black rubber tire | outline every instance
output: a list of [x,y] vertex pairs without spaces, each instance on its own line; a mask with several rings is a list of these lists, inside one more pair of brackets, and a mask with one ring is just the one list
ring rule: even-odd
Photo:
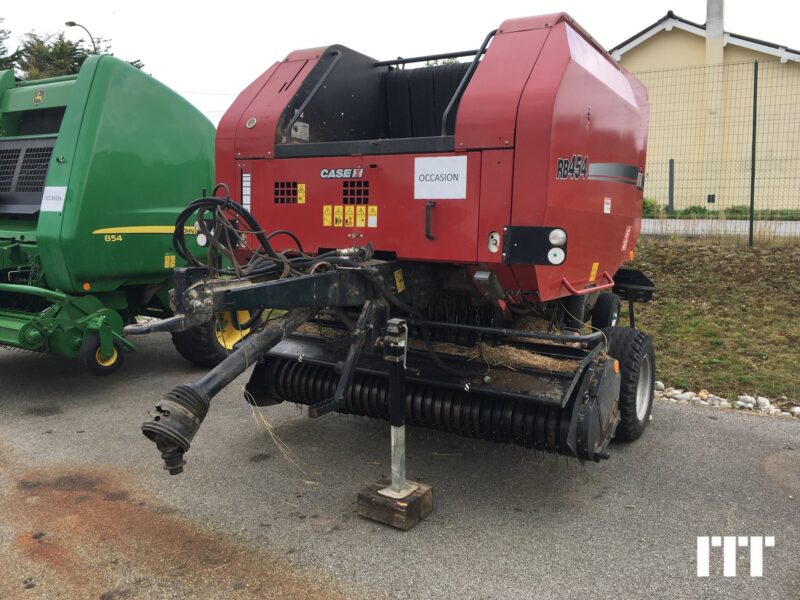
[[620,314],[620,299],[616,294],[609,292],[604,292],[599,294],[597,299],[591,312],[591,323],[594,328],[599,329],[604,329],[608,327],[614,327],[618,326]]
[[231,352],[217,341],[215,321],[183,331],[171,333],[172,341],[179,354],[192,363],[203,368],[213,368],[225,359]]
[[[604,330],[609,340],[609,354],[619,361],[621,378],[619,401],[620,422],[616,430],[615,439],[627,442],[633,441],[639,438],[648,424],[653,404],[656,366],[654,348],[650,337],[638,330],[631,328],[610,327]],[[642,363],[649,359],[650,369],[650,380],[648,388],[648,407],[641,420],[637,415],[637,392]]]
[[[197,366],[204,368],[213,368],[229,356],[232,350],[219,343],[217,336],[217,322],[213,321],[185,331],[172,333],[172,341],[179,354]],[[261,321],[261,316],[250,329],[256,328]]]
[[100,347],[100,341],[98,333],[89,333],[84,339],[79,349],[78,356],[79,363],[89,373],[100,376],[106,376],[115,373],[123,365],[125,353],[124,347],[120,341],[116,338],[113,339],[113,345],[115,352],[114,361],[110,364],[101,364],[97,355]]

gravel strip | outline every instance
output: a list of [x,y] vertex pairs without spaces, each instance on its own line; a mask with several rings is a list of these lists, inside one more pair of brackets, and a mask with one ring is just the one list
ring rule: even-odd
[[717,408],[739,410],[743,412],[749,412],[772,416],[788,418],[800,418],[800,406],[784,407],[777,406],[778,401],[782,403],[786,401],[785,397],[771,400],[762,396],[739,395],[735,399],[728,399],[711,393],[704,389],[694,392],[665,386],[663,382],[655,381],[655,399],[667,402],[685,404],[692,404]]

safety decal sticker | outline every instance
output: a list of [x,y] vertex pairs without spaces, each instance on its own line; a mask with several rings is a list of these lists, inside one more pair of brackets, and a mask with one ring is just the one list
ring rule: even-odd
[[403,274],[401,268],[394,271],[394,275],[397,293],[402,293],[406,289]]
[[298,183],[297,188],[297,204],[305,204],[306,200],[306,183]]
[[376,228],[378,225],[378,206],[373,206],[359,205],[355,206],[351,205],[323,205],[322,210],[322,227],[348,227],[365,228],[363,227]]
[[627,248],[631,231],[631,226],[627,226],[625,232],[621,248],[621,252],[625,252]]
[[171,253],[166,253],[164,256],[164,269],[174,269],[176,266],[176,255]]
[[591,271],[589,277],[589,282],[594,282],[596,279],[597,273],[599,266],[599,262],[594,262],[592,265]]

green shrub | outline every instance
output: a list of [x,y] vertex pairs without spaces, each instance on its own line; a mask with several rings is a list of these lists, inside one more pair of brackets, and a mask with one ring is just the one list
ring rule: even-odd
[[699,205],[693,205],[679,211],[679,217],[689,218],[708,217],[710,211],[706,207]]
[[726,218],[731,219],[744,219],[749,218],[749,206],[745,205],[735,205],[724,209],[724,214]]
[[645,218],[657,218],[661,216],[661,208],[655,200],[650,198],[643,198],[643,205],[642,216]]
[[765,220],[779,220],[796,221],[800,220],[800,209],[766,209],[764,210],[756,210],[755,217],[756,219]]

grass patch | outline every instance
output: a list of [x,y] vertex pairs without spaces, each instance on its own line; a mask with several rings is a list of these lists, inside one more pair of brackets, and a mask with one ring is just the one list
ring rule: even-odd
[[800,319],[797,315],[797,299],[800,295],[800,245],[768,245],[752,248],[723,240],[700,240],[641,238],[634,264],[654,281],[657,290],[652,303],[637,306],[637,325],[653,336],[657,354],[658,377],[668,385],[695,391],[703,388],[727,398],[745,393],[775,398],[785,395],[791,403],[800,404]]

